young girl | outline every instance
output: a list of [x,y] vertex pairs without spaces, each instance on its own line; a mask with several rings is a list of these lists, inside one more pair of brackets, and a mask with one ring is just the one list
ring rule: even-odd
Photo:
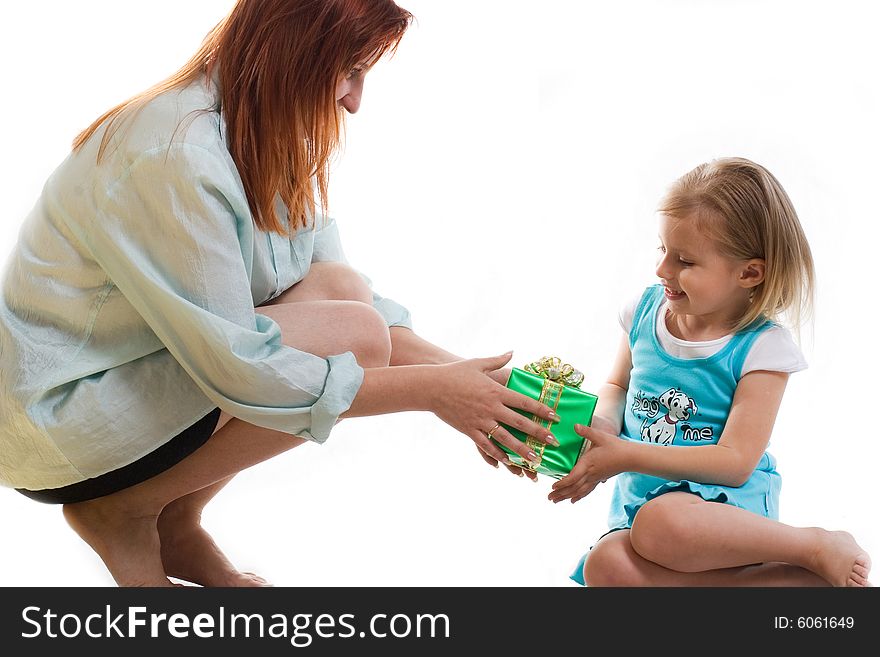
[[592,443],[569,475],[555,483],[549,499],[579,501],[606,479],[617,475],[609,517],[609,529],[581,561],[571,579],[592,586],[867,586],[871,559],[847,532],[788,526],[777,521],[780,480],[773,457],[765,451],[789,375],[806,367],[801,352],[776,320],[787,312],[799,324],[810,307],[814,276],[811,252],[791,202],[775,177],[761,166],[741,158],[727,158],[701,165],[675,182],[660,206],[658,284],[650,287],[620,317],[626,333],[608,381],[601,389],[592,427],[576,427]]

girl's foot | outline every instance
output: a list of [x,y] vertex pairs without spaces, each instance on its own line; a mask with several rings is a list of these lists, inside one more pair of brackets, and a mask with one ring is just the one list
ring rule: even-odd
[[818,542],[811,569],[836,587],[862,587],[869,586],[868,577],[871,566],[870,558],[866,551],[862,549],[848,532],[842,531],[829,531],[820,529],[818,533]]
[[136,516],[103,498],[63,506],[63,513],[66,520],[82,539],[91,546],[101,558],[119,586],[164,587],[172,586],[166,575],[161,561],[159,535],[157,529],[157,516]]
[[207,587],[260,587],[271,586],[265,579],[252,573],[241,572],[236,569],[197,520],[169,519],[163,514],[159,520],[159,534],[161,541],[161,558],[165,572],[169,576]]

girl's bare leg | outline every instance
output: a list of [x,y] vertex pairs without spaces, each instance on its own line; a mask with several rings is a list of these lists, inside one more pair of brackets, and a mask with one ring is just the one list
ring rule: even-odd
[[728,504],[708,502],[690,493],[675,492],[665,494],[646,503],[636,515],[629,539],[635,552],[645,559],[668,569],[684,573],[692,573],[771,562],[783,562],[812,572],[834,586],[867,586],[871,559],[849,533],[829,531],[814,527],[793,527]]
[[[194,531],[201,509],[232,476],[245,469],[303,443],[303,439],[231,419],[214,433],[210,440],[197,451],[168,470],[140,484],[99,499],[64,506],[64,514],[69,523],[100,556],[120,586],[170,586],[162,559],[159,525],[160,514],[175,501],[182,501],[181,508],[170,508],[176,515],[185,517],[189,506],[190,531]],[[363,367],[387,366],[390,359],[390,337],[384,321],[372,307],[359,300],[317,300],[297,301],[295,295],[289,293],[286,300],[282,296],[272,305],[259,308],[259,312],[275,319],[281,327],[284,343],[318,355],[330,355],[351,351]],[[346,282],[355,293],[362,296],[365,285],[358,287],[359,277],[342,265],[315,266],[315,280],[332,270],[331,280],[347,276]],[[228,562],[210,541],[201,542],[205,554],[222,571]],[[309,294],[308,277],[289,292],[300,286]],[[171,522],[163,522],[163,527],[170,528]],[[165,541],[175,540],[167,533]]]
[[829,586],[825,580],[806,569],[784,563],[772,562],[694,572],[681,572],[664,567],[641,556],[632,546],[630,530],[621,530],[604,536],[591,550],[585,563],[583,575],[588,587],[766,587]]

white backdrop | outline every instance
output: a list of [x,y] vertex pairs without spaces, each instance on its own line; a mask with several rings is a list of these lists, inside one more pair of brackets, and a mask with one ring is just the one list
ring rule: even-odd
[[[380,63],[368,77],[361,111],[349,121],[348,145],[335,170],[330,198],[351,263],[372,277],[377,290],[411,308],[417,332],[462,356],[488,356],[515,349],[514,365],[553,353],[586,371],[585,390],[596,390],[604,379],[618,338],[616,307],[635,290],[652,282],[656,242],[654,207],[667,184],[700,162],[720,156],[741,155],[766,165],[788,189],[813,247],[819,276],[817,319],[803,346],[811,368],[791,378],[771,444],[783,477],[781,521],[849,530],[879,559],[880,541],[872,484],[880,452],[870,383],[880,364],[870,322],[878,227],[875,197],[880,99],[876,71],[880,47],[861,2],[675,0],[614,2],[477,0],[401,1],[418,19],[393,59]],[[260,573],[279,585],[568,586],[568,569],[604,529],[611,486],[602,487],[577,505],[548,503],[549,478],[534,484],[484,465],[469,440],[426,413],[343,421],[325,446],[307,445],[241,474],[207,509],[204,522],[237,565]],[[22,221],[76,133],[109,107],[170,74],[191,55],[206,32],[232,7],[232,0],[155,0],[149,2],[36,0],[7,6],[0,33],[0,57],[4,70],[0,123],[4,128],[0,256],[4,261]],[[0,492],[2,585],[113,585],[97,556],[65,525],[58,507],[39,505],[8,490]]]

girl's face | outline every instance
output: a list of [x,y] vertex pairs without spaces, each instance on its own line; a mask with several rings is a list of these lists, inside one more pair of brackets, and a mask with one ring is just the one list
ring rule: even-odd
[[749,290],[763,280],[763,262],[755,260],[743,261],[733,259],[720,254],[712,240],[697,230],[694,220],[687,218],[679,219],[660,214],[660,257],[656,272],[665,288],[665,294],[669,309],[673,315],[686,316],[690,323],[696,320],[701,328],[726,328],[740,319],[749,303]]

